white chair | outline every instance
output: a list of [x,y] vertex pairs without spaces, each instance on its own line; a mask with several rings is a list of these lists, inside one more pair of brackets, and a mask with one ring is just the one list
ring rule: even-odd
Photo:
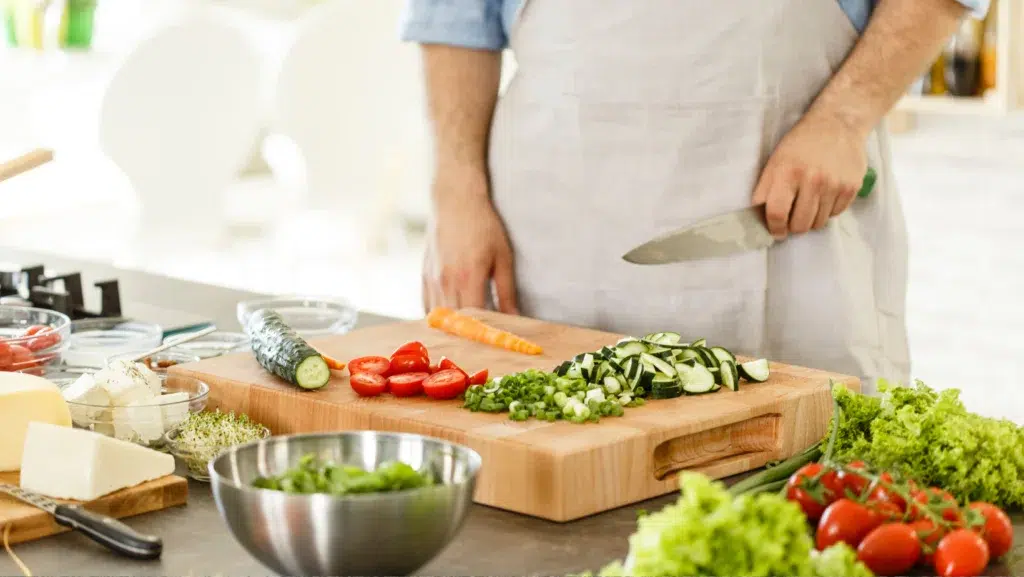
[[202,11],[156,31],[139,43],[115,71],[102,99],[99,125],[101,147],[107,156],[126,174],[136,193],[140,211],[136,222],[137,240],[150,244],[201,245],[224,240],[226,229],[222,193],[249,158],[261,121],[261,58],[247,37],[222,16]]
[[280,233],[311,244],[329,252],[353,257],[382,249],[400,226],[401,214],[397,206],[418,202],[425,205],[426,164],[422,94],[418,56],[414,47],[402,44],[397,37],[401,0],[333,0],[313,7],[296,23],[292,38],[279,63],[272,106],[273,129],[293,141],[305,166],[305,201],[297,212],[282,217]]

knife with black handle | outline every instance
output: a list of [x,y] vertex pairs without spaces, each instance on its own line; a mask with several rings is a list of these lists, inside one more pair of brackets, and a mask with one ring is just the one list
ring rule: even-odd
[[163,544],[159,537],[139,533],[127,525],[111,517],[87,510],[80,505],[72,504],[60,504],[48,498],[22,489],[14,485],[0,484],[0,491],[51,514],[58,524],[80,532],[94,541],[123,556],[141,560],[150,560],[159,558],[162,553]]

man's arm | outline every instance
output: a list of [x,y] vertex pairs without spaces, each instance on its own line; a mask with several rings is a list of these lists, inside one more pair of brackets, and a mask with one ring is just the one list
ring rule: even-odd
[[445,187],[434,187],[435,201],[444,201],[436,195],[461,195],[486,193],[488,137],[500,83],[501,52],[442,45],[424,45],[423,50],[429,120],[433,137],[436,168],[439,173],[456,171],[479,178],[480,182],[468,189]]
[[862,37],[838,72],[819,95],[808,114],[822,113],[838,118],[866,137],[900,99],[909,85],[931,65],[966,13],[965,5],[955,0],[879,0],[872,18]]
[[853,202],[867,167],[865,142],[869,134],[888,113],[910,85],[933,61],[966,13],[965,3],[955,0],[879,0],[872,18],[863,35],[837,73],[820,93],[802,119],[779,143],[766,165],[754,194],[753,204],[765,203],[768,228],[777,238],[823,227],[830,217],[842,213]]

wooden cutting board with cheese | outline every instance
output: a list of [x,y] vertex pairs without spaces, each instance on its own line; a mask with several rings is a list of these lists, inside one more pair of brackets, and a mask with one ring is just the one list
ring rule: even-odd
[[[349,385],[348,372],[334,372],[329,384],[317,390],[305,391],[266,372],[248,352],[172,367],[171,372],[195,376],[210,385],[210,408],[245,413],[278,434],[364,429],[418,433],[470,446],[482,455],[483,464],[475,495],[476,502],[556,521],[567,521],[677,491],[676,472],[686,469],[721,478],[761,467],[768,462],[793,456],[823,438],[832,410],[830,379],[860,391],[857,378],[771,362],[771,377],[765,383],[745,383],[736,391],[722,389],[717,393],[649,401],[643,406],[627,409],[623,417],[605,417],[597,424],[510,420],[508,414],[473,413],[463,408],[460,400],[440,401],[425,398],[359,397]],[[526,355],[464,339],[431,328],[423,321],[404,322],[361,329],[347,334],[309,341],[319,351],[341,361],[369,355],[385,355],[408,341],[422,341],[434,360],[444,354],[468,372],[486,368],[495,377],[534,368],[548,370],[580,353],[615,344],[623,336],[485,311],[462,311],[498,329],[506,330],[543,347],[543,355]]]

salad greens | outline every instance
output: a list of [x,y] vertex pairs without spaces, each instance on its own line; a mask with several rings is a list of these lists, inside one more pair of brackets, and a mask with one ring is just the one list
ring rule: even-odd
[[352,465],[337,465],[328,461],[322,461],[314,454],[307,454],[302,457],[297,465],[280,475],[268,477],[259,477],[252,482],[252,486],[258,488],[276,490],[294,494],[305,494],[324,493],[338,496],[352,494],[390,492],[419,488],[433,485],[433,477],[428,473],[420,473],[407,464],[399,462],[384,462],[373,472]]
[[[1024,428],[1008,420],[988,418],[967,411],[954,388],[938,392],[917,380],[913,386],[905,387],[879,380],[880,397],[856,394],[840,384],[833,387],[833,395],[837,407],[828,434],[821,443],[774,467],[745,479],[730,489],[735,495],[755,491],[786,477],[802,465],[820,458],[840,463],[862,460],[877,469],[895,472],[924,484],[945,489],[961,501],[984,501],[1005,509],[1024,508]],[[828,440],[834,436],[833,446],[828,451]]]
[[643,399],[631,399],[623,405],[622,399],[613,395],[607,395],[601,385],[588,383],[582,378],[559,377],[554,373],[533,369],[493,379],[485,385],[474,385],[465,392],[464,407],[470,410],[496,413],[508,411],[511,420],[524,421],[532,417],[549,421],[564,419],[575,423],[596,422],[602,417],[624,415],[623,407],[638,406],[643,403]]
[[696,473],[683,473],[680,477],[681,495],[678,502],[639,519],[637,531],[630,537],[630,550],[625,562],[615,562],[601,570],[600,575],[606,577],[641,575],[652,577],[690,576],[738,576],[869,577],[873,574],[858,559],[850,547],[830,548],[819,554],[814,551],[814,543],[807,530],[806,519],[799,506],[775,493],[732,496],[721,483]]

